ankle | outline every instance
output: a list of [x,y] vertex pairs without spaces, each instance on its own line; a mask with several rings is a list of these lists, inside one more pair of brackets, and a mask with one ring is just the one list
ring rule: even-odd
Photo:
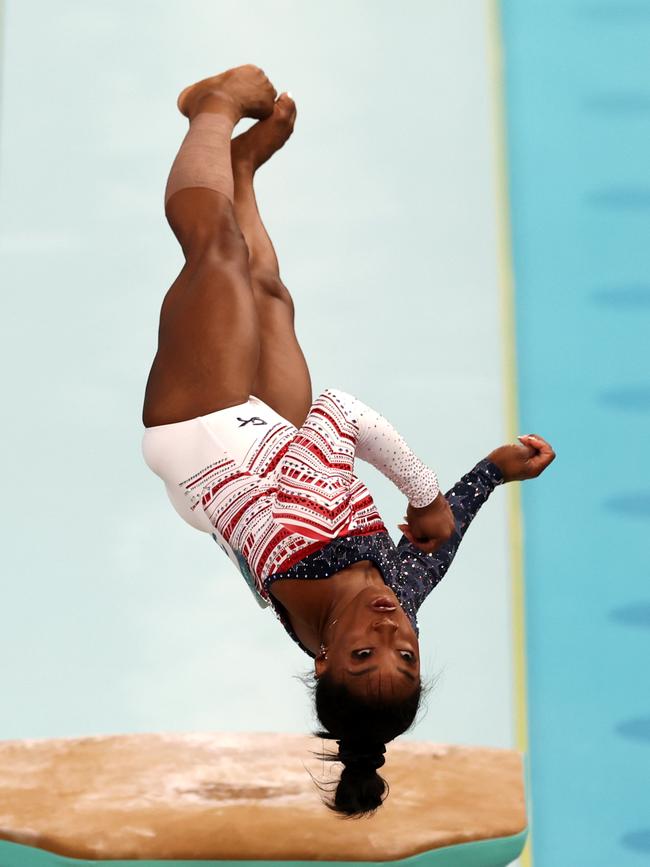
[[192,107],[192,111],[189,114],[190,123],[195,116],[201,113],[211,113],[224,115],[230,119],[234,127],[242,117],[241,109],[233,98],[226,93],[212,91],[204,94],[198,99]]
[[234,179],[239,182],[248,182],[252,183],[257,167],[252,159],[247,156],[239,156],[233,153],[232,156],[232,170]]

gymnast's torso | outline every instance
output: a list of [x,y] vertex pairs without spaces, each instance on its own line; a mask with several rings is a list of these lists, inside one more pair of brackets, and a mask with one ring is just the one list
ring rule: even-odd
[[299,608],[319,605],[345,581],[371,582],[391,588],[418,634],[417,612],[424,599],[446,572],[467,526],[495,485],[502,481],[500,470],[487,459],[481,462],[446,494],[456,522],[456,533],[434,553],[426,553],[403,537],[395,545],[366,486],[354,473],[354,457],[362,457],[390,478],[411,502],[427,504],[439,491],[436,475],[416,458],[402,438],[385,419],[347,393],[329,388],[314,401],[304,424],[298,429],[258,399],[183,422],[146,429],[142,449],[148,465],[162,478],[175,509],[191,525],[210,534],[239,570],[261,607],[270,606],[292,639],[309,655],[314,657],[312,636],[300,622]]

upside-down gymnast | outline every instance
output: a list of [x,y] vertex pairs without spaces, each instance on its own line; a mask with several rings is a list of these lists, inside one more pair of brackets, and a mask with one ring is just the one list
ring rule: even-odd
[[[293,301],[282,282],[275,252],[258,213],[253,185],[255,173],[291,136],[297,109],[289,94],[278,95],[262,70],[249,64],[194,84],[181,93],[177,105],[191,124],[170,172],[165,195],[165,215],[183,250],[186,263],[162,302],[157,352],[147,382],[143,413],[143,454],[148,465],[163,480],[175,510],[192,526],[211,535],[241,572],[262,606],[270,606],[291,638],[313,659],[315,708],[322,730],[316,734],[338,741],[338,751],[328,756],[344,765],[330,808],[348,816],[368,814],[380,806],[388,789],[376,770],[384,764],[385,744],[407,730],[415,719],[422,693],[416,611],[446,572],[473,517],[497,484],[538,476],[555,457],[549,444],[533,434],[492,451],[443,496],[435,473],[422,463],[386,419],[344,391],[329,389],[312,401],[310,375],[294,330]],[[355,456],[372,464],[393,481],[408,501],[400,542],[393,543],[366,487],[354,474]],[[245,116],[259,121],[232,141],[234,127]]]

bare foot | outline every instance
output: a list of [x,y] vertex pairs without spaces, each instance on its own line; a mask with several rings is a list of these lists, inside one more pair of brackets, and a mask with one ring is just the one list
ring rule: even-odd
[[287,142],[293,131],[297,112],[295,102],[287,93],[283,93],[274,104],[272,114],[264,120],[260,120],[249,129],[232,140],[231,145],[231,153],[233,169],[247,171],[253,173]]
[[213,110],[218,107],[232,116],[235,123],[243,117],[248,117],[260,119],[269,117],[273,110],[276,92],[271,83],[262,70],[258,67],[249,64],[228,70],[221,74],[200,81],[184,89],[178,97],[177,104],[180,111],[190,119],[201,110]]

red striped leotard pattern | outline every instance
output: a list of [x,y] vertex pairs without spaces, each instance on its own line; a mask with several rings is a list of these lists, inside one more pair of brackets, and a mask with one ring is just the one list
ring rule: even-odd
[[212,525],[234,551],[240,564],[242,556],[262,596],[268,596],[262,585],[267,576],[287,570],[307,556],[340,536],[387,532],[368,489],[353,473],[357,427],[346,416],[343,408],[331,394],[324,392],[314,403],[304,424],[300,429],[280,423],[272,426],[241,465],[226,457],[204,468],[182,483],[192,508],[203,508]]

